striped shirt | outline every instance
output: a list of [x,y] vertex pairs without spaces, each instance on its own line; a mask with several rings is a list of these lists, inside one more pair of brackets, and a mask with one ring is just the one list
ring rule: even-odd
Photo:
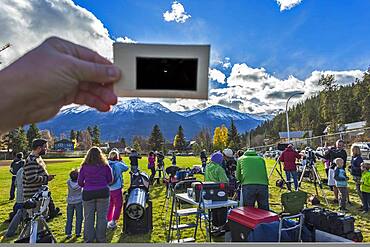
[[24,199],[25,201],[30,198],[36,193],[38,192],[42,185],[47,185],[48,183],[48,174],[46,168],[46,166],[43,160],[40,156],[31,155],[27,156],[26,163],[24,166],[23,179],[23,185]]

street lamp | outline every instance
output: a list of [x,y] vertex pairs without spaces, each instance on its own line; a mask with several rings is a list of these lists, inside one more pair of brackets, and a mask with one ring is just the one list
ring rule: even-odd
[[289,100],[293,97],[298,95],[302,95],[305,93],[303,92],[299,92],[292,94],[288,99],[286,103],[286,117],[287,131],[287,135],[288,143],[290,142],[290,138],[289,125],[288,107]]

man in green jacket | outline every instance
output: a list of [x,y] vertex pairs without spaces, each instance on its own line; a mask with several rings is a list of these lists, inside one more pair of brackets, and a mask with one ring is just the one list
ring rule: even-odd
[[[215,182],[228,183],[228,178],[224,169],[222,165],[224,159],[222,153],[218,151],[218,152],[213,153],[211,156],[210,163],[206,165],[205,176],[205,181],[208,182]],[[223,231],[223,227],[226,223],[227,219],[227,209],[228,208],[224,207],[222,208],[212,209],[211,213],[212,215],[212,225],[216,227],[220,227],[215,231],[221,232]]]
[[254,207],[256,200],[259,209],[269,210],[269,204],[268,181],[268,177],[265,162],[263,158],[257,155],[257,153],[253,150],[249,149],[238,159],[237,164],[236,176],[238,180],[242,185],[243,202],[244,206],[249,206]]

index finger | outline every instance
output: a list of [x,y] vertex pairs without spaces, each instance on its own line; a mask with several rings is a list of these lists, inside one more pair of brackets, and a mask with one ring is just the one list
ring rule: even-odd
[[113,64],[109,60],[100,55],[96,52],[88,48],[74,43],[57,37],[51,37],[44,42],[53,47],[60,52],[74,57],[83,60],[96,63],[105,64]]

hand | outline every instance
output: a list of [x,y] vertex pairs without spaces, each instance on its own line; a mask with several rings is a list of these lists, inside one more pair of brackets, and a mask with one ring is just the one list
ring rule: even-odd
[[50,181],[54,179],[55,177],[55,175],[48,175],[48,181]]
[[110,110],[110,106],[117,103],[117,97],[113,91],[113,83],[117,82],[121,77],[120,70],[109,61],[90,49],[75,44],[55,37],[52,37],[43,42],[42,44],[29,52],[12,64],[0,72],[0,91],[3,95],[0,98],[0,114],[3,118],[0,122],[0,132],[8,130],[22,125],[46,120],[56,115],[62,106],[73,103],[80,104],[84,104],[104,112]]

